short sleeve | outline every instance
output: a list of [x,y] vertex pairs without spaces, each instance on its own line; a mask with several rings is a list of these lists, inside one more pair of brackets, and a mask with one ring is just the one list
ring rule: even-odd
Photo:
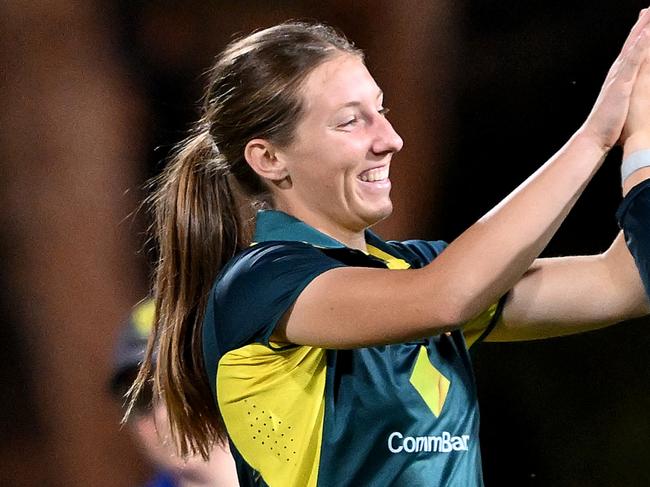
[[644,181],[633,188],[624,199],[617,212],[617,220],[624,233],[627,245],[634,258],[647,294],[650,298],[650,181]]
[[507,294],[494,304],[474,318],[469,321],[463,326],[462,331],[468,349],[484,340],[489,335],[496,325],[501,317]]
[[[494,304],[474,318],[463,325],[462,332],[468,349],[474,345],[484,340],[491,332],[498,322],[501,315],[506,296],[504,296],[498,302]],[[432,262],[439,254],[443,252],[448,245],[445,241],[408,240],[401,242],[390,241],[388,244],[400,250],[402,256],[407,257],[410,263],[416,268],[423,267]]]
[[447,247],[447,243],[443,241],[408,240],[403,242],[393,241],[388,241],[388,245],[396,249],[400,252],[400,256],[405,257],[413,268],[420,268],[425,266],[431,262]]
[[220,355],[249,343],[256,342],[268,345],[268,341],[278,322],[308,284],[315,278],[328,270],[345,265],[320,252],[317,248],[299,242],[269,242],[253,246],[230,262],[217,279],[212,291],[206,311],[205,327],[212,328],[217,349],[210,352]]

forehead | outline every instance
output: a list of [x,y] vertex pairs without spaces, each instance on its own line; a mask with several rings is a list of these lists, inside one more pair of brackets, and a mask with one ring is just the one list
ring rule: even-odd
[[381,91],[360,57],[346,53],[342,53],[326,61],[317,67],[305,78],[301,90],[306,114],[315,110],[334,110],[347,103],[373,101],[377,98]]

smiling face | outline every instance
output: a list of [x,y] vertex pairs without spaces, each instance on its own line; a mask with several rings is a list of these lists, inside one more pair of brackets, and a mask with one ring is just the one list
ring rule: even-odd
[[273,191],[276,207],[348,244],[351,235],[361,235],[363,230],[387,217],[392,211],[389,172],[392,155],[402,148],[402,140],[385,117],[382,93],[359,56],[344,53],[336,55],[316,68],[306,77],[301,90],[304,106],[302,118],[298,123],[293,141],[290,145],[275,151],[276,160],[286,169],[287,178],[282,184],[276,184]]

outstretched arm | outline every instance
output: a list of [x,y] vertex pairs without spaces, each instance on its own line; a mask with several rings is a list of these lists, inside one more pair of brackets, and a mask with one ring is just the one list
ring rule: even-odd
[[634,87],[630,102],[629,112],[623,135],[627,136],[624,147],[624,158],[633,158],[645,166],[631,173],[623,182],[623,190],[626,200],[617,214],[621,226],[624,232],[628,248],[634,257],[648,296],[650,296],[650,186],[650,113],[650,48],[647,47],[645,61],[640,68],[637,82]]
[[650,15],[645,11],[632,31],[622,51],[609,72],[593,110],[580,130],[561,150],[502,202],[458,238],[426,268],[410,271],[387,271],[378,269],[340,268],[327,271],[316,278],[303,290],[274,333],[274,339],[300,344],[341,348],[393,342],[440,333],[460,326],[495,302],[518,282],[551,238],[601,163],[606,153],[619,140],[627,115],[631,93],[648,38],[647,26]]
[[626,246],[623,235],[619,234],[609,249],[601,255],[538,259],[508,295],[501,319],[486,341],[510,341],[538,339],[571,334],[591,330],[650,313],[650,306],[635,263]]
[[[586,331],[645,314],[650,313],[650,185],[650,166],[636,170],[623,181],[624,200],[617,215],[623,232],[616,239],[608,251],[601,255],[537,260],[508,296],[501,321],[487,339],[494,341],[503,341],[542,338]],[[650,165],[650,49],[646,49],[645,56],[632,92],[628,116],[623,133],[625,160],[634,154]]]

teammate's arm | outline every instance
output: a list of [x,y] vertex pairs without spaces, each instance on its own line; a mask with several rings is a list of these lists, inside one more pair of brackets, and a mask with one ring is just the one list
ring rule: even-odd
[[485,341],[509,341],[537,339],[576,333],[596,329],[618,322],[650,313],[650,306],[635,263],[626,246],[622,234],[619,234],[610,248],[602,255],[538,259],[517,285],[512,289],[507,298],[502,317]]

